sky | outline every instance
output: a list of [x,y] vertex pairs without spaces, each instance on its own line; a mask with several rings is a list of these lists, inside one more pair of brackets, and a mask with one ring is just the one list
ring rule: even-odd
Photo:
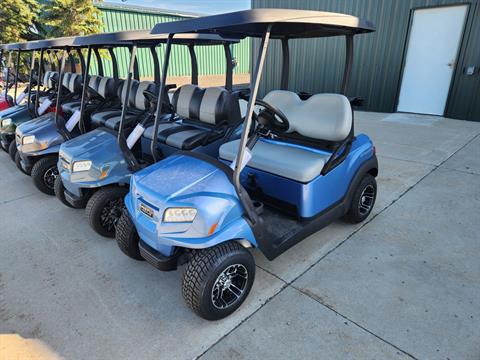
[[106,0],[106,2],[111,2],[150,7],[173,10],[208,14],[212,14],[236,11],[240,10],[249,9],[251,6],[251,0],[128,0],[124,1],[118,0]]

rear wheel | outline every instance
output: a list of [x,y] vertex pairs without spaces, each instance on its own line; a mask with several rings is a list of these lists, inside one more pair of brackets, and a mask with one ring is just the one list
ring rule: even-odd
[[14,141],[12,141],[9,146],[8,152],[12,161],[15,161],[15,156],[17,153],[17,149],[16,142]]
[[124,187],[110,187],[108,188],[102,188],[92,195],[87,204],[86,211],[91,227],[100,235],[111,238],[115,237],[115,228],[124,208],[124,198],[128,191],[128,189]]
[[21,164],[21,160],[20,153],[17,151],[15,155],[15,159],[14,160],[17,167],[21,172],[25,174],[30,176],[31,175],[31,171],[25,171],[22,166]]
[[58,160],[57,156],[47,156],[37,161],[33,167],[31,172],[34,183],[37,188],[42,192],[48,195],[55,195],[54,188],[55,181],[59,174],[57,167]]
[[377,184],[375,179],[376,178],[369,174],[366,174],[358,186],[353,195],[351,204],[349,210],[345,216],[345,219],[350,222],[357,223],[364,221],[370,214],[372,210],[375,203],[377,191]]
[[66,206],[72,208],[76,208],[68,202],[65,197],[64,191],[65,189],[63,185],[62,179],[60,175],[58,175],[54,183],[54,191],[55,195],[59,201],[63,203]]
[[197,315],[208,320],[218,320],[231,314],[243,303],[252,287],[255,274],[255,265],[253,257],[250,252],[235,241],[231,241],[212,247],[194,252],[191,259],[184,269],[182,291],[185,302]]
[[133,259],[138,260],[144,260],[140,253],[139,246],[139,236],[127,210],[125,208],[117,224],[116,229],[116,233],[115,237],[118,245],[122,252],[126,255]]

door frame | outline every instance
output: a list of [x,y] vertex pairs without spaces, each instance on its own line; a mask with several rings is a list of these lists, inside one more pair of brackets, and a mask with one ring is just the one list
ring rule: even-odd
[[[433,116],[444,116],[448,111],[450,97],[457,73],[462,51],[464,47],[466,39],[467,29],[469,22],[472,3],[468,1],[456,2],[436,5],[428,6],[417,6],[411,7],[409,12],[408,27],[404,42],[404,45],[402,53],[401,68],[398,79],[394,107],[394,112],[398,112],[399,99],[406,62],[406,58],[410,41],[410,37],[412,30],[413,18],[416,10],[440,8],[458,6],[467,6],[467,9],[464,21],[463,28],[458,47],[455,59],[455,66],[449,86],[447,98],[444,110],[442,115],[430,115]],[[405,114],[409,112],[401,112]]]

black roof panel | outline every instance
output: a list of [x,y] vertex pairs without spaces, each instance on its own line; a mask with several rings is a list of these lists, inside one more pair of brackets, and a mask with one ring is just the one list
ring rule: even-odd
[[242,38],[249,36],[254,37],[262,37],[269,24],[273,24],[271,38],[298,38],[321,37],[355,34],[375,31],[375,27],[370,21],[346,14],[305,10],[287,9],[252,9],[248,10],[165,23],[157,23],[153,29],[151,34],[186,33],[203,33],[218,34],[225,37]]
[[[126,31],[107,33],[100,33],[76,38],[74,44],[78,46],[99,45],[123,45],[131,43],[142,44],[142,43],[149,44],[153,42],[167,42],[168,34],[153,34],[148,30],[133,30],[131,31]],[[238,42],[238,40],[226,39],[216,35],[204,34],[206,35],[194,34],[184,34],[181,36],[175,37],[174,43],[181,44],[179,43],[202,45],[210,45],[228,42]]]

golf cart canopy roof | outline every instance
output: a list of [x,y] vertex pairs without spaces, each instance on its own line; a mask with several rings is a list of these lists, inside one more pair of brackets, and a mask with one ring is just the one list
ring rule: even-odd
[[0,46],[1,49],[7,51],[23,50],[26,49],[26,44],[28,44],[24,42],[22,43],[16,43],[4,44]]
[[59,38],[40,40],[34,41],[26,43],[26,50],[51,49],[61,49],[63,48],[76,46],[73,43],[75,37],[63,37]]
[[[75,46],[112,45],[125,45],[129,43],[135,43],[137,46],[143,42],[150,44],[153,40],[159,43],[166,42],[168,38],[168,34],[153,34],[148,30],[134,30],[132,31],[126,31],[107,33],[103,33],[80,37],[77,37],[74,42]],[[174,41],[176,44],[209,45],[221,44],[235,42],[239,41],[236,39],[227,39],[217,35],[203,34],[183,34],[176,37]]]
[[269,25],[272,25],[271,38],[305,38],[350,35],[375,31],[375,27],[370,21],[346,14],[305,10],[285,9],[253,9],[248,10],[165,23],[159,23],[152,29],[152,34],[198,33],[217,34],[223,37],[239,38],[252,37],[262,37]]

